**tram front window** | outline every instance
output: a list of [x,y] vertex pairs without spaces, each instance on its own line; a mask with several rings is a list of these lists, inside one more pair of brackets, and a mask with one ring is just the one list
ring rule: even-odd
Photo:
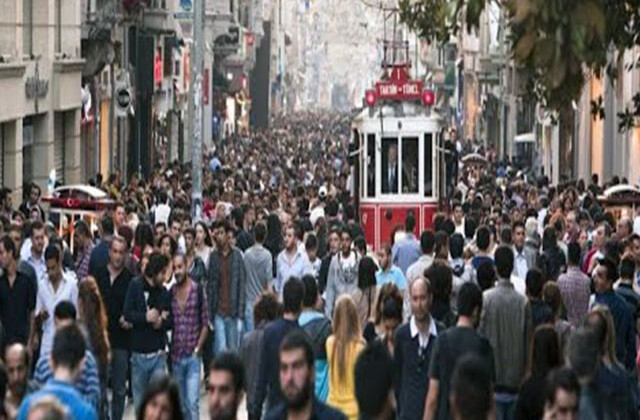
[[417,194],[419,189],[418,180],[418,158],[419,154],[418,145],[418,138],[414,137],[402,139],[402,192],[408,194]]
[[368,134],[367,137],[367,197],[375,197],[376,192],[375,188],[376,178],[376,153],[375,134]]
[[399,179],[400,169],[398,163],[398,142],[397,138],[382,138],[382,192],[388,194],[398,193],[399,185]]
[[433,138],[432,133],[426,133],[424,136],[424,193],[425,197],[429,197],[433,196]]

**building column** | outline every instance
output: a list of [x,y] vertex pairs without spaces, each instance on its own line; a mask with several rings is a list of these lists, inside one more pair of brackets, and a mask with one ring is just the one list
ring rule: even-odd
[[64,139],[64,166],[65,184],[69,185],[74,184],[82,183],[81,174],[81,162],[80,137],[81,114],[79,109],[74,109],[63,113],[65,133],[63,133]]
[[15,207],[22,202],[23,170],[23,156],[22,152],[23,146],[22,121],[21,118],[3,123],[4,129],[3,137],[4,145],[3,168],[4,172],[3,176],[4,186],[12,190],[12,201]]
[[34,134],[32,150],[33,150],[32,169],[32,180],[40,187],[42,191],[46,191],[49,175],[54,166],[54,116],[53,111],[48,111],[47,113],[33,117],[33,128]]

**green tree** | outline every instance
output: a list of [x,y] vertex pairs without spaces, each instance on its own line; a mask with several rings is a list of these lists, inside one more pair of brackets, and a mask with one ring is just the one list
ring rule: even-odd
[[[579,99],[588,73],[600,76],[605,72],[615,81],[621,56],[626,50],[640,45],[640,0],[504,0],[498,3],[505,11],[510,35],[509,44],[511,54],[525,80],[528,91],[549,109],[559,111],[570,106],[571,101]],[[444,42],[462,29],[470,30],[478,27],[481,14],[490,0],[399,0],[400,19],[429,42]],[[632,109],[626,109],[618,114],[620,129],[630,128],[640,113],[640,94],[635,94]],[[595,102],[592,106],[594,114],[604,117],[601,103]],[[640,59],[625,69],[640,67]]]

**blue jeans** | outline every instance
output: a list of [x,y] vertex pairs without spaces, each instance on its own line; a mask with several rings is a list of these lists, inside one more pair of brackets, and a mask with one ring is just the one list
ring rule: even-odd
[[517,399],[517,395],[508,394],[500,393],[496,393],[496,420],[511,420],[515,419],[515,412]]
[[128,350],[120,349],[112,349],[110,369],[110,376],[112,392],[111,413],[111,420],[122,420],[125,406],[126,394],[126,383],[128,376],[128,366],[129,354]]
[[253,308],[253,302],[247,301],[246,306],[245,312],[244,327],[244,333],[250,332],[254,329]]
[[166,356],[163,351],[150,354],[136,353],[132,353],[131,358],[131,363],[132,391],[136,414],[138,412],[142,399],[150,381],[167,372],[167,365]]
[[200,370],[200,365],[201,361],[200,357],[193,356],[183,358],[178,362],[173,364],[173,376],[177,383],[180,393],[182,410],[186,420],[199,420],[199,408],[198,404],[199,394]]
[[223,317],[216,315],[214,321],[214,355],[217,355],[225,351],[230,350],[232,351],[238,349],[238,319],[230,317]]

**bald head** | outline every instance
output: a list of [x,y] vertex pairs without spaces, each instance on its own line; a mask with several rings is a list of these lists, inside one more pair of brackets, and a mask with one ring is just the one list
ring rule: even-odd
[[5,350],[5,360],[8,377],[8,387],[12,395],[18,397],[23,397],[26,391],[29,369],[29,361],[26,347],[20,343],[16,343],[8,346]]

